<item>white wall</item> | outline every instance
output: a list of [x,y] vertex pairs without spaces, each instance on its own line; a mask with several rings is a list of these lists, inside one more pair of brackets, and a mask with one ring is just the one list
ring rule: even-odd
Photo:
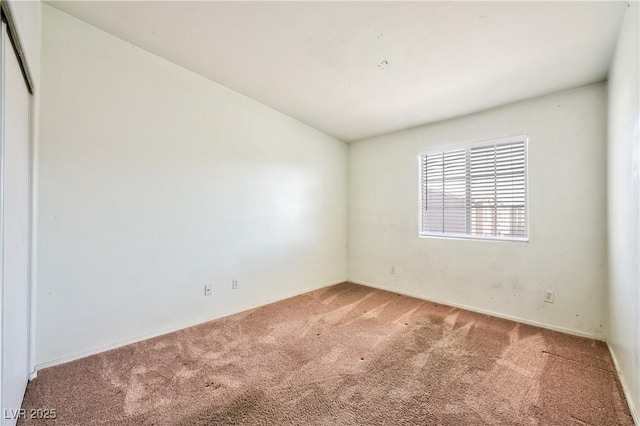
[[[602,83],[539,98],[452,120],[407,130],[350,144],[349,156],[349,279],[436,301],[457,305],[599,338],[605,337],[606,280],[605,185],[606,90]],[[430,149],[525,133],[529,136],[529,183],[530,243],[428,238],[418,238],[418,154]],[[555,304],[543,302],[544,289],[555,290]],[[392,265],[397,269],[395,274],[389,273]]]
[[[346,145],[267,107],[157,57],[49,7],[43,5],[43,48],[39,196],[37,363],[41,366],[66,360],[154,334],[200,322],[346,279],[347,161]],[[213,283],[213,297],[203,297],[203,283]],[[239,289],[231,290],[231,279],[239,280]]]
[[635,413],[637,422],[640,408],[640,180],[640,153],[639,130],[640,105],[639,64],[640,60],[639,23],[639,2],[630,2],[620,34],[609,76],[608,186],[609,306],[609,346],[617,364],[631,406]]

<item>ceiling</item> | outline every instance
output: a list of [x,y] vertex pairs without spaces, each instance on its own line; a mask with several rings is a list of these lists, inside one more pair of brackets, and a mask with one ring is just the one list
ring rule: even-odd
[[282,2],[88,1],[67,2],[49,1],[51,5],[124,40],[195,72],[299,120],[323,132],[347,142],[458,116],[529,98],[605,80],[627,4],[623,2]]

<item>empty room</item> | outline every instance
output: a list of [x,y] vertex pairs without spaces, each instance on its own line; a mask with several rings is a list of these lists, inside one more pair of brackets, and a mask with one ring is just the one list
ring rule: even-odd
[[640,3],[636,1],[411,1],[66,1],[0,0],[2,16],[0,43],[0,425],[539,425],[639,425],[640,404]]

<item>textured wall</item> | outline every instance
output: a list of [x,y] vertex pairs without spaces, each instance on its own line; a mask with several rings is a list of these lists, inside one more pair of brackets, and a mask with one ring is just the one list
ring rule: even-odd
[[[476,114],[366,140],[350,145],[349,158],[349,276],[351,280],[413,295],[604,339],[606,313],[606,229],[605,208],[606,88],[602,83],[518,103]],[[529,135],[529,159],[528,163],[530,236],[528,243],[418,237],[418,155],[431,149],[520,134]],[[555,290],[555,304],[543,302],[544,289]]]
[[[58,362],[148,336],[210,319],[346,279],[346,205],[347,149],[346,145],[265,106],[133,46],[45,5],[43,9],[43,56],[39,193],[37,363],[41,365]],[[213,296],[204,298],[204,283],[213,284]],[[231,290],[231,279],[238,279],[238,290]]]
[[637,422],[640,406],[640,177],[640,153],[639,130],[640,109],[639,34],[639,2],[630,2],[618,42],[609,77],[608,183],[609,259],[609,333],[608,340],[612,353],[617,361],[623,383],[627,388],[632,408],[635,412]]

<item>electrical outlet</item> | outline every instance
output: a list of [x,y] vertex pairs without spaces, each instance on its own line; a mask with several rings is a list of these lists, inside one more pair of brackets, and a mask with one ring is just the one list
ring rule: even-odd
[[396,269],[395,266],[391,266],[390,268],[390,272],[391,274],[395,274],[396,273]]
[[237,289],[238,287],[238,280],[234,279],[232,279],[232,289]]
[[554,291],[550,290],[545,290],[544,295],[544,301],[548,303],[554,303]]
[[204,295],[207,296],[211,296],[212,294],[212,285],[210,284],[205,284],[204,289]]

